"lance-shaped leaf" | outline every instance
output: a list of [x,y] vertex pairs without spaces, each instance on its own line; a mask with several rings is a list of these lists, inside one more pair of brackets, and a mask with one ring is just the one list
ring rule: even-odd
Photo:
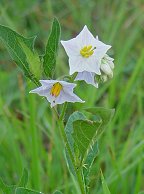
[[54,18],[51,31],[50,33],[46,47],[46,49],[44,57],[43,67],[45,75],[49,78],[52,78],[54,73],[56,64],[56,60],[58,48],[59,43],[60,39],[61,30],[60,25],[57,19],[55,18]]
[[22,48],[24,53],[25,53],[27,62],[28,62],[29,66],[30,69],[33,74],[39,79],[40,79],[42,72],[41,67],[41,63],[38,53],[31,50],[24,42],[19,39],[19,42]]
[[30,38],[26,38],[20,35],[14,31],[7,27],[0,25],[0,38],[4,43],[8,50],[12,58],[15,62],[22,70],[26,77],[27,77],[31,80],[37,85],[39,85],[39,82],[33,73],[30,69],[27,59],[27,58],[21,46],[20,45],[18,40],[21,40],[22,43],[23,41],[25,45],[31,50],[33,50],[34,40],[35,42],[35,37]]

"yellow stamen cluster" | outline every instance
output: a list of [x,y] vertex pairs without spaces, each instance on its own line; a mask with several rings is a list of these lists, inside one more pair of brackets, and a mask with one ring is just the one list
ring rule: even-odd
[[92,49],[92,45],[87,45],[89,46],[85,46],[80,50],[80,54],[84,57],[87,58],[91,56],[94,52],[94,49]]
[[58,97],[63,87],[58,81],[57,83],[56,83],[52,86],[50,94],[53,96],[57,97],[57,95]]

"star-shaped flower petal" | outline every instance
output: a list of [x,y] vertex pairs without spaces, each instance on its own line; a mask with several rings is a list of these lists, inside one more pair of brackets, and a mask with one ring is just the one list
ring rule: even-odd
[[75,80],[75,81],[79,80],[83,80],[88,84],[90,84],[96,87],[97,88],[98,88],[98,84],[95,80],[95,73],[84,71],[83,72],[79,72],[76,77]]
[[95,73],[99,75],[101,74],[99,65],[100,61],[103,57],[107,51],[107,50],[111,48],[111,46],[109,45],[107,45],[95,38],[94,37],[88,29],[87,26],[84,26],[83,30],[81,31],[79,35],[75,36],[77,37],[67,41],[61,41],[62,44],[69,58],[70,74],[71,75],[76,72],[85,72],[83,71],[91,72]]
[[73,93],[74,87],[75,89],[76,84],[70,83],[64,81],[52,80],[40,80],[40,82],[42,85],[42,86],[35,89],[29,92],[32,93],[37,93],[38,95],[46,97],[49,102],[50,102],[51,106],[52,107],[58,104],[63,104],[65,102],[70,102],[74,103],[75,102],[79,102],[83,103],[84,101],[81,100],[77,95]]
[[[113,62],[114,59],[110,57],[109,57],[106,53],[100,62],[99,66],[100,66],[101,73],[100,77],[103,82],[104,80],[104,82],[108,80],[108,78],[112,78],[113,76],[114,63]],[[85,82],[94,86],[97,88],[98,88],[98,84],[95,79],[95,76],[97,76],[95,73],[91,72],[83,71],[85,72],[79,72],[76,77],[75,80],[75,81],[80,80],[84,80]]]

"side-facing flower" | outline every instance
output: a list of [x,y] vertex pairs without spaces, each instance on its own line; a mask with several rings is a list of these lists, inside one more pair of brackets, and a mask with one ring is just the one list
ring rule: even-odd
[[40,80],[40,82],[42,85],[42,86],[35,89],[29,92],[32,93],[37,93],[38,95],[46,97],[49,102],[50,102],[51,106],[52,107],[58,104],[61,104],[65,102],[70,102],[74,103],[75,102],[79,102],[83,103],[84,101],[81,100],[77,95],[73,93],[74,87],[75,89],[76,84],[70,83],[64,81],[52,80]]
[[107,50],[111,48],[111,46],[109,45],[107,45],[95,38],[88,29],[87,26],[84,26],[83,30],[74,38],[70,40],[66,41],[61,41],[62,44],[69,58],[70,74],[71,75],[76,72],[82,72],[86,71],[88,72],[92,72],[99,75],[101,74],[99,65],[100,61],[103,57],[107,51]]
[[76,77],[75,80],[75,81],[79,80],[83,80],[88,84],[90,84],[96,87],[97,88],[98,88],[98,84],[95,79],[95,76],[96,74],[92,72],[82,71],[84,72],[79,72]]

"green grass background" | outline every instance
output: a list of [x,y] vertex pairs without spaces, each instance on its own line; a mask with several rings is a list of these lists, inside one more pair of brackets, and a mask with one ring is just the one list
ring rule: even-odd
[[[99,35],[100,40],[113,46],[109,53],[115,60],[114,78],[106,83],[100,85],[99,90],[93,87],[82,83],[77,87],[77,94],[87,102],[83,105],[77,104],[68,107],[68,112],[76,110],[80,110],[85,107],[100,106],[104,106],[108,108],[116,108],[115,116],[102,136],[99,145],[100,152],[94,163],[91,175],[91,194],[102,194],[100,176],[100,169],[101,167],[107,183],[112,194],[142,194],[144,190],[144,80],[144,0],[57,0],[0,0],[0,23],[10,27],[27,37],[37,35],[36,48],[40,54],[43,54],[52,20],[55,15],[58,18],[62,27],[62,39],[66,40],[76,36],[86,23],[94,35]],[[38,96],[29,94],[29,89],[36,87],[25,79],[19,69],[12,61],[2,42],[0,42],[0,147],[0,175],[7,184],[16,184],[22,173],[23,168],[26,167],[29,171],[29,188],[35,189],[47,193],[51,193],[58,188],[66,194],[77,193],[75,181],[70,176],[65,163],[63,146],[54,114],[48,105],[47,101]],[[61,45],[60,47],[55,78],[68,73],[69,68],[67,57]]]

